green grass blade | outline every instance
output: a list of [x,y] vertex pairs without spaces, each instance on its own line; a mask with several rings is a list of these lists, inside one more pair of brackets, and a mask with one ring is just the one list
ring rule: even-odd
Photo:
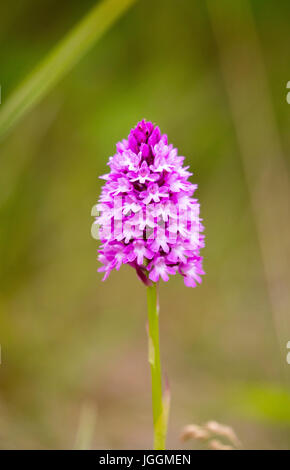
[[124,12],[133,4],[135,0],[105,0],[97,4],[67,35],[46,57],[16,89],[4,104],[0,112],[0,139],[29,111],[44,97],[63,76],[71,70],[71,69],[113,23]]

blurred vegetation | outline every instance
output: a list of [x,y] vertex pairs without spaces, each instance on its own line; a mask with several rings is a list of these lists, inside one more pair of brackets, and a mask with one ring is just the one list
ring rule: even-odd
[[[265,264],[265,253],[261,247],[261,225],[268,234],[267,222],[262,217],[257,227],[257,212],[263,215],[266,207],[274,207],[276,192],[273,188],[253,207],[254,185],[250,187],[239,130],[239,115],[233,113],[236,104],[247,100],[247,86],[260,83],[260,75],[267,84],[267,91],[259,97],[258,108],[267,99],[271,104],[271,129],[276,128],[284,166],[283,175],[289,175],[290,127],[290,107],[286,101],[286,85],[289,80],[289,2],[236,1],[221,0],[214,9],[211,2],[139,0],[102,38],[76,66],[1,143],[0,206],[0,338],[2,357],[0,372],[0,448],[72,448],[76,445],[85,446],[83,436],[88,435],[94,448],[149,448],[151,444],[150,374],[147,362],[146,313],[146,293],[130,267],[112,275],[102,284],[96,261],[97,243],[90,237],[91,209],[97,199],[101,184],[97,177],[105,172],[107,159],[114,151],[115,143],[127,135],[132,126],[144,117],[158,123],[193,169],[206,230],[205,267],[207,274],[202,285],[194,290],[186,288],[177,276],[161,286],[161,342],[163,361],[171,385],[172,399],[168,445],[178,449],[180,429],[187,423],[214,419],[233,426],[245,448],[290,448],[289,368],[276,321],[277,317]],[[69,30],[95,5],[94,1],[12,0],[1,7],[1,76],[2,106],[16,86]],[[228,51],[235,46],[246,54],[257,46],[261,70],[250,61],[236,75],[234,100],[227,78],[233,69],[224,66]],[[283,243],[279,243],[281,231],[275,224],[277,244],[283,252]],[[240,14],[244,3],[249,5],[249,16]],[[254,128],[249,138],[259,147]],[[226,36],[219,36],[222,22],[226,25]],[[283,219],[283,235],[289,228],[289,221]],[[290,339],[287,321],[283,332]],[[87,419],[90,430],[82,430]],[[249,28],[255,28],[255,34],[248,35]],[[96,415],[92,420],[87,410]]]

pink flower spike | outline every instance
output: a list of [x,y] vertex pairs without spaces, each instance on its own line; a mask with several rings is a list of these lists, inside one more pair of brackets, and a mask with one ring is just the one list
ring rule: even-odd
[[162,135],[159,128],[152,123],[142,120],[131,131],[128,137],[117,144],[117,153],[109,158],[110,173],[103,175],[104,184],[97,208],[100,212],[96,219],[101,245],[99,249],[99,260],[103,266],[100,268],[105,280],[113,269],[119,270],[123,263],[134,267],[140,279],[147,285],[160,279],[167,281],[170,275],[178,273],[182,275],[187,286],[193,287],[200,283],[203,272],[200,251],[204,246],[203,228],[198,200],[192,196],[198,186],[188,181],[191,174],[188,166],[183,166],[184,157],[178,155],[178,151],[168,141],[166,133]]

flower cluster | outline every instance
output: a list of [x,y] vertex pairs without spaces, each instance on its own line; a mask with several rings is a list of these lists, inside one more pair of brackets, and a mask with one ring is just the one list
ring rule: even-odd
[[117,153],[109,159],[110,173],[100,177],[105,181],[97,208],[101,212],[95,221],[99,226],[99,237],[102,243],[99,249],[99,261],[103,264],[99,271],[105,272],[104,281],[113,269],[119,270],[122,264],[128,264],[136,269],[138,275],[147,286],[151,281],[156,282],[161,278],[167,282],[170,275],[181,273],[187,286],[195,287],[197,282],[200,283],[203,272],[200,250],[204,245],[203,227],[199,215],[199,203],[193,196],[197,186],[189,182],[188,178],[192,175],[183,165],[184,157],[178,156],[177,150],[168,141],[166,134],[161,134],[159,127],[143,120],[131,131],[127,140],[117,143]]

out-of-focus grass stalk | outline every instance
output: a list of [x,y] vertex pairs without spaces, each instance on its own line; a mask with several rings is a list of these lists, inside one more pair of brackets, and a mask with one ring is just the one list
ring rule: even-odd
[[96,410],[94,406],[89,403],[85,403],[81,408],[79,425],[76,437],[75,445],[75,449],[80,450],[88,450],[92,449],[92,444],[95,430],[96,422]]
[[52,89],[63,76],[71,70],[71,69],[105,32],[136,0],[103,0],[94,7],[67,35],[46,57],[16,89],[8,99],[3,104],[0,109],[0,139],[30,110]]
[[290,292],[289,288],[290,276],[289,268],[290,238],[289,204],[290,198],[288,175],[271,100],[257,32],[250,5],[247,0],[237,0],[233,2],[226,0],[215,2],[209,0],[207,3],[212,25],[219,49],[221,65],[238,142],[254,216],[264,269],[266,282],[277,334],[281,349],[281,367],[286,366],[286,345],[290,332]]

